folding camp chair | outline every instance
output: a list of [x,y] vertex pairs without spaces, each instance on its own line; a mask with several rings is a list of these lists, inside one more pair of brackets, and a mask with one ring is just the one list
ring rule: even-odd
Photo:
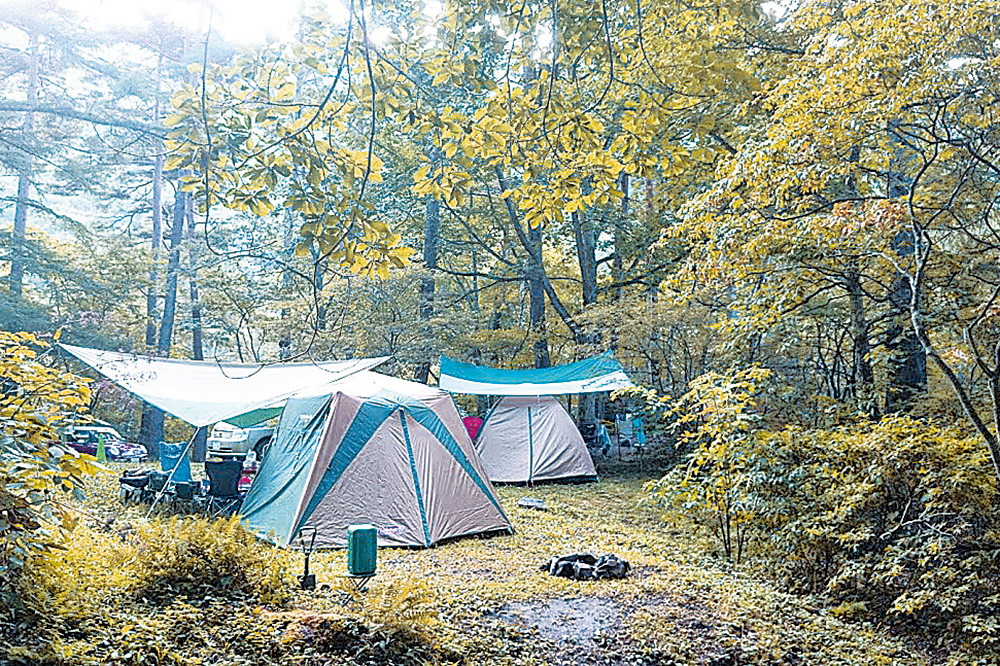
[[149,482],[150,470],[124,470],[119,477],[119,497],[123,503],[136,503],[141,501],[143,496],[144,491]]
[[[616,418],[615,422],[616,428],[619,459],[622,459],[623,451],[627,451],[631,458],[639,456],[645,451],[646,439],[641,418],[633,417],[630,413]],[[641,457],[639,457],[640,467],[641,469]]]
[[230,515],[238,509],[242,500],[238,488],[243,466],[241,460],[206,461],[204,470],[209,478],[210,483],[205,500],[207,512],[212,517],[223,515]]
[[195,482],[178,482],[172,484],[172,492],[169,498],[170,504],[175,511],[181,510],[188,514],[195,509],[199,498],[196,495],[196,491],[201,485]]
[[153,470],[149,472],[145,486],[141,488],[140,501],[144,503],[151,502],[163,491],[168,479],[168,473]]
[[633,420],[629,414],[622,416],[616,416],[615,421],[615,426],[619,451],[624,447],[631,447],[633,444]]
[[189,483],[192,479],[190,465],[190,461],[186,455],[186,444],[183,442],[170,442],[172,443],[160,442],[160,452],[161,470],[169,475],[173,469],[172,483]]
[[633,445],[640,453],[646,449],[647,441],[642,419],[638,417],[632,418]]
[[612,449],[612,444],[611,439],[606,427],[602,422],[597,427],[597,440],[600,446],[600,452],[602,457],[607,457]]

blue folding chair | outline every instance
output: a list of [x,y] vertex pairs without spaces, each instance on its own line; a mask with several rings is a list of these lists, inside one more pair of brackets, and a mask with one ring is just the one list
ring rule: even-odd
[[633,429],[633,445],[637,448],[641,450],[645,448],[647,444],[646,433],[645,435],[642,418],[636,417],[632,419]]
[[182,442],[160,442],[160,458],[162,471],[169,475],[173,470],[172,483],[187,483],[191,482],[192,478],[189,458],[185,455],[186,449],[186,444]]

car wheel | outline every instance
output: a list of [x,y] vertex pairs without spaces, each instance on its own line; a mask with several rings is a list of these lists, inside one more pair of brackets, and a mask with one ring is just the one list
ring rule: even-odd
[[262,462],[270,447],[271,442],[271,438],[264,438],[257,443],[254,447],[254,451],[256,455],[258,465]]

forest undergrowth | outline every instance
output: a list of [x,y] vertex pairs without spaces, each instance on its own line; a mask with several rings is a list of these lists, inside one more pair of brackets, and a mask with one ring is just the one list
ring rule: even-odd
[[[294,575],[303,569],[300,552],[278,550],[251,538],[236,522],[162,518],[143,525],[141,507],[124,507],[118,502],[114,468],[90,482],[84,517],[64,549],[36,560],[23,580],[24,608],[12,609],[3,624],[4,660],[14,664],[324,664],[685,664],[713,666],[744,664],[911,664],[947,661],[947,656],[828,610],[822,597],[790,595],[719,557],[715,541],[691,525],[665,524],[645,489],[647,479],[633,475],[577,486],[500,487],[499,495],[517,530],[514,535],[462,539],[428,550],[380,550],[378,574],[367,593],[353,594],[343,585],[346,562],[344,551],[318,552],[311,559],[321,587],[312,593],[296,590]],[[632,575],[625,580],[580,582],[546,576],[538,567],[550,556],[581,551],[618,554],[632,563]],[[530,496],[545,500],[547,511],[516,507],[517,499]]]

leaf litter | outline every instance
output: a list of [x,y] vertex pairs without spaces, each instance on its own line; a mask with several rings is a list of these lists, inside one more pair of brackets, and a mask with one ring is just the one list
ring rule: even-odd
[[[288,573],[288,600],[276,606],[248,596],[213,593],[195,599],[180,594],[172,606],[153,608],[114,591],[115,582],[105,583],[109,607],[100,617],[80,618],[71,632],[67,624],[24,620],[21,636],[44,624],[46,632],[35,632],[30,644],[7,652],[24,663],[127,663],[268,665],[281,663],[408,664],[438,663],[542,665],[652,664],[706,666],[825,664],[912,664],[929,659],[898,639],[866,625],[842,620],[822,608],[822,599],[789,595],[712,555],[713,542],[689,528],[665,525],[654,507],[643,502],[645,478],[623,477],[594,484],[497,488],[500,499],[516,529],[515,534],[461,539],[425,550],[383,549],[378,552],[378,573],[367,593],[353,594],[345,588],[346,560],[344,550],[314,552],[310,564],[321,587],[315,591],[297,591],[292,574],[302,571],[302,553],[266,547]],[[121,548],[141,520],[141,510],[119,505],[114,470],[91,484],[86,523],[77,529],[87,533],[88,548]],[[538,566],[550,557],[573,552],[613,553],[629,561],[634,569],[625,580],[576,581],[546,575]],[[96,573],[81,559],[71,584],[85,587]],[[544,500],[549,511],[517,507],[518,500],[527,496]],[[74,552],[71,542],[65,559],[72,567]],[[127,635],[147,637],[129,643],[121,634]],[[68,590],[55,590],[53,598],[66,595]]]

